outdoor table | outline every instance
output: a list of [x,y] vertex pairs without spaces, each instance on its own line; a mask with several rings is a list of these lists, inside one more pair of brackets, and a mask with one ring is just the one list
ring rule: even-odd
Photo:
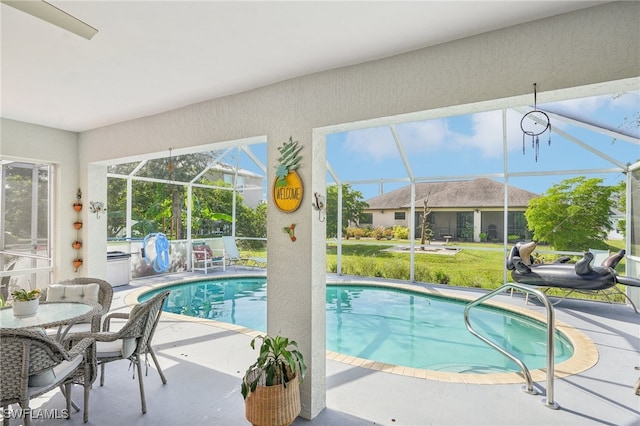
[[73,324],[90,318],[101,309],[101,305],[88,303],[74,302],[42,302],[39,307],[35,316],[23,318],[14,317],[12,308],[8,307],[0,309],[0,328],[10,328],[15,329],[39,327],[44,328],[58,327],[57,340],[62,341]]
[[[13,310],[10,306],[0,309],[0,328],[8,328],[15,329],[39,327],[44,328],[49,328],[58,327],[56,337],[59,342],[62,342],[70,328],[76,323],[90,318],[102,309],[101,305],[96,303],[70,302],[41,302],[35,316],[19,318],[13,315]],[[75,402],[71,400],[71,404],[77,411],[79,408]],[[66,390],[61,386],[61,390],[64,396]]]

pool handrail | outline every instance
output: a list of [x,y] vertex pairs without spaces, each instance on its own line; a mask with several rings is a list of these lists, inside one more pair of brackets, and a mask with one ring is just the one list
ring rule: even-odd
[[537,394],[533,387],[533,382],[529,370],[522,361],[507,351],[485,337],[479,334],[471,325],[469,312],[471,308],[482,303],[498,294],[514,289],[521,291],[527,294],[534,294],[545,305],[547,316],[547,367],[546,371],[547,391],[547,397],[542,400],[543,404],[548,408],[555,409],[560,409],[559,405],[554,400],[554,356],[555,314],[553,306],[545,294],[541,291],[526,285],[513,283],[507,283],[502,286],[473,301],[466,305],[464,312],[464,319],[466,327],[472,334],[492,347],[502,354],[510,359],[520,367],[526,379],[526,385],[524,391],[530,394]]

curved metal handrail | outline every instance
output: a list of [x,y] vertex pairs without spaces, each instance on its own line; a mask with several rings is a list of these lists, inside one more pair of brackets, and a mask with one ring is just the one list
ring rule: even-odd
[[467,329],[475,336],[517,364],[521,369],[526,378],[526,382],[525,392],[532,394],[537,394],[533,387],[533,382],[529,370],[521,360],[477,332],[471,325],[469,312],[471,308],[482,303],[498,294],[510,289],[515,289],[526,293],[535,295],[545,305],[547,316],[547,398],[543,399],[543,404],[549,408],[558,409],[559,405],[554,402],[554,355],[555,351],[554,347],[555,343],[554,339],[555,331],[555,315],[553,306],[545,294],[541,291],[522,284],[508,283],[466,305],[464,312],[464,318]]

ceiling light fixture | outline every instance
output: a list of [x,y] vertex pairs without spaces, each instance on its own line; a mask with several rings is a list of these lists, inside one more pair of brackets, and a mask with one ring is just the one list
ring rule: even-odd
[[98,30],[55,6],[42,0],[35,1],[13,0],[0,0],[0,2],[31,15],[41,19],[51,24],[71,32],[88,40],[90,40],[98,31]]

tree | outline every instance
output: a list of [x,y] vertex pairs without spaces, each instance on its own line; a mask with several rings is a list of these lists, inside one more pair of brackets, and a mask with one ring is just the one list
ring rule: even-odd
[[[164,232],[171,238],[181,239],[186,238],[187,200],[187,187],[172,182],[190,182],[211,164],[218,155],[215,151],[147,161],[143,164],[137,162],[111,166],[108,172],[125,176],[137,168],[136,176],[159,179],[161,181],[133,180],[132,185],[132,236],[141,237],[153,232]],[[202,176],[194,183],[213,186],[217,188],[205,188],[198,186],[193,187],[192,221],[192,237],[216,235],[221,231],[229,235],[233,212],[233,190],[221,189],[232,185],[221,180],[220,171],[211,170]],[[126,223],[125,217],[126,207],[126,178],[108,178],[108,237],[122,236]],[[266,236],[266,223],[263,228],[257,225],[260,221],[260,214],[267,215],[261,210],[254,215],[253,210],[245,205],[239,192],[236,196],[236,229],[238,235],[253,236]],[[261,234],[251,235],[252,228]]]
[[[352,190],[350,185],[344,184],[342,187],[342,216],[341,233],[344,234],[346,229],[350,223],[358,224],[362,218],[363,210],[368,207],[368,203],[364,202],[362,193],[359,191]],[[326,216],[327,237],[337,237],[337,229],[338,225],[337,221],[338,187],[334,185],[327,187]]]
[[[242,237],[267,238],[267,202],[262,202],[253,209],[243,205],[237,217],[236,231],[236,235]],[[244,243],[247,248],[255,249],[263,247],[263,242],[251,240],[246,240]]]
[[565,180],[551,187],[543,196],[530,200],[529,205],[525,213],[529,228],[533,231],[533,240],[547,242],[557,250],[586,251],[590,248],[598,248],[603,246],[608,233],[612,228],[609,217],[610,211],[615,202],[612,196],[617,190],[618,186],[606,186],[602,185],[603,180],[599,178],[587,178],[583,176]]

